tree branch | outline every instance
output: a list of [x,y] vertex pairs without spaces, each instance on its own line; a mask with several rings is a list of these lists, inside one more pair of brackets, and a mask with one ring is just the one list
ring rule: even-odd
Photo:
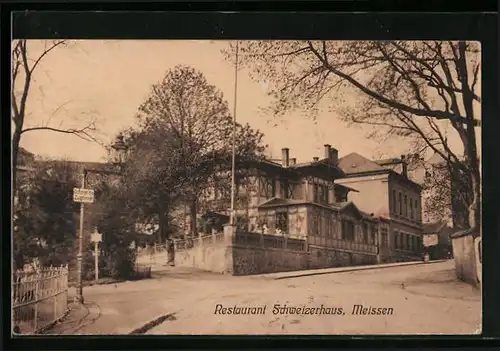
[[412,114],[416,116],[426,116],[433,117],[440,120],[445,119],[453,120],[458,122],[465,123],[466,119],[462,116],[448,113],[444,111],[434,110],[425,111],[427,110],[417,109],[412,107],[388,98],[370,89],[354,78],[337,69],[328,62],[323,57],[314,47],[311,41],[309,41],[309,47],[314,54],[325,66],[329,70],[334,74],[350,83],[367,95],[389,106]]

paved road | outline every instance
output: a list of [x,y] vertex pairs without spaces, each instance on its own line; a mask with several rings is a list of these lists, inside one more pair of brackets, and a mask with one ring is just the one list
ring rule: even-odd
[[[185,299],[178,301],[174,310],[176,319],[167,321],[149,331],[148,334],[471,334],[479,332],[481,316],[480,291],[455,279],[452,260],[442,263],[303,277],[280,280],[267,280],[263,278],[214,276],[210,279],[205,279],[189,286],[196,291],[186,291]],[[283,314],[273,314],[273,307],[277,304],[289,307],[332,308],[343,308],[340,315],[323,314],[309,315]],[[267,306],[265,315],[224,315],[221,308],[215,313],[218,303],[224,307],[254,307]],[[392,315],[352,315],[354,305],[367,307],[392,309]]]
[[[245,277],[234,277],[173,267],[156,275],[156,279],[84,288],[85,299],[90,303],[88,316],[76,333],[83,334],[124,334],[164,314],[173,314],[173,317],[152,329],[146,334],[473,334],[480,328],[481,312],[480,293],[477,289],[455,280],[452,261],[438,263],[301,277],[277,280],[265,276]],[[274,304],[310,308],[324,308],[320,312],[333,312],[333,308],[343,308],[340,315],[323,314],[317,315],[273,314]],[[214,311],[235,306],[240,307],[266,307],[265,315],[226,315]],[[352,315],[353,305],[378,308],[392,308],[392,315]]]

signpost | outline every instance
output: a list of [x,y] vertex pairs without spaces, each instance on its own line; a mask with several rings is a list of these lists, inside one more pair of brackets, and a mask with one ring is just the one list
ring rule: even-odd
[[94,201],[94,191],[93,189],[75,188],[73,190],[73,198],[74,202],[85,203],[93,203]]
[[94,244],[94,248],[95,266],[95,278],[96,282],[98,281],[99,273],[99,267],[98,267],[100,251],[98,247],[99,242],[102,242],[102,234],[97,231],[96,227],[94,232],[91,236],[91,240]]
[[94,189],[85,189],[85,182],[86,174],[85,170],[82,179],[82,188],[73,188],[73,201],[80,203],[80,215],[79,238],[79,245],[77,258],[78,274],[78,282],[77,293],[75,298],[79,303],[83,303],[83,288],[81,272],[82,272],[83,248],[83,234],[84,212],[84,203],[93,203],[95,199],[94,194]]

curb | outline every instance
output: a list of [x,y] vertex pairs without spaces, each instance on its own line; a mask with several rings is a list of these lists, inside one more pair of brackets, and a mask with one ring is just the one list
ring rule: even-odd
[[333,274],[346,273],[356,271],[373,270],[378,269],[382,269],[395,268],[414,265],[426,264],[441,263],[448,260],[437,260],[435,261],[423,262],[421,261],[404,263],[399,265],[395,265],[373,266],[363,267],[349,268],[344,270],[334,271],[315,272],[298,274],[294,275],[290,275],[279,277],[274,278],[274,280],[279,280],[293,278],[311,276],[318,275]]
[[175,314],[171,313],[172,314],[168,314],[162,315],[150,321],[138,328],[132,330],[132,331],[126,334],[130,335],[139,334],[143,334],[164,322],[166,320],[175,320]]

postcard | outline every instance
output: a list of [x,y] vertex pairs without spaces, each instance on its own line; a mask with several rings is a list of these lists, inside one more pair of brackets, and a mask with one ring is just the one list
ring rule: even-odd
[[481,44],[473,41],[171,40],[51,40],[17,39],[12,41],[12,185],[13,196],[12,269],[12,334],[17,335],[253,335],[468,335],[481,333],[482,248],[481,241]]

